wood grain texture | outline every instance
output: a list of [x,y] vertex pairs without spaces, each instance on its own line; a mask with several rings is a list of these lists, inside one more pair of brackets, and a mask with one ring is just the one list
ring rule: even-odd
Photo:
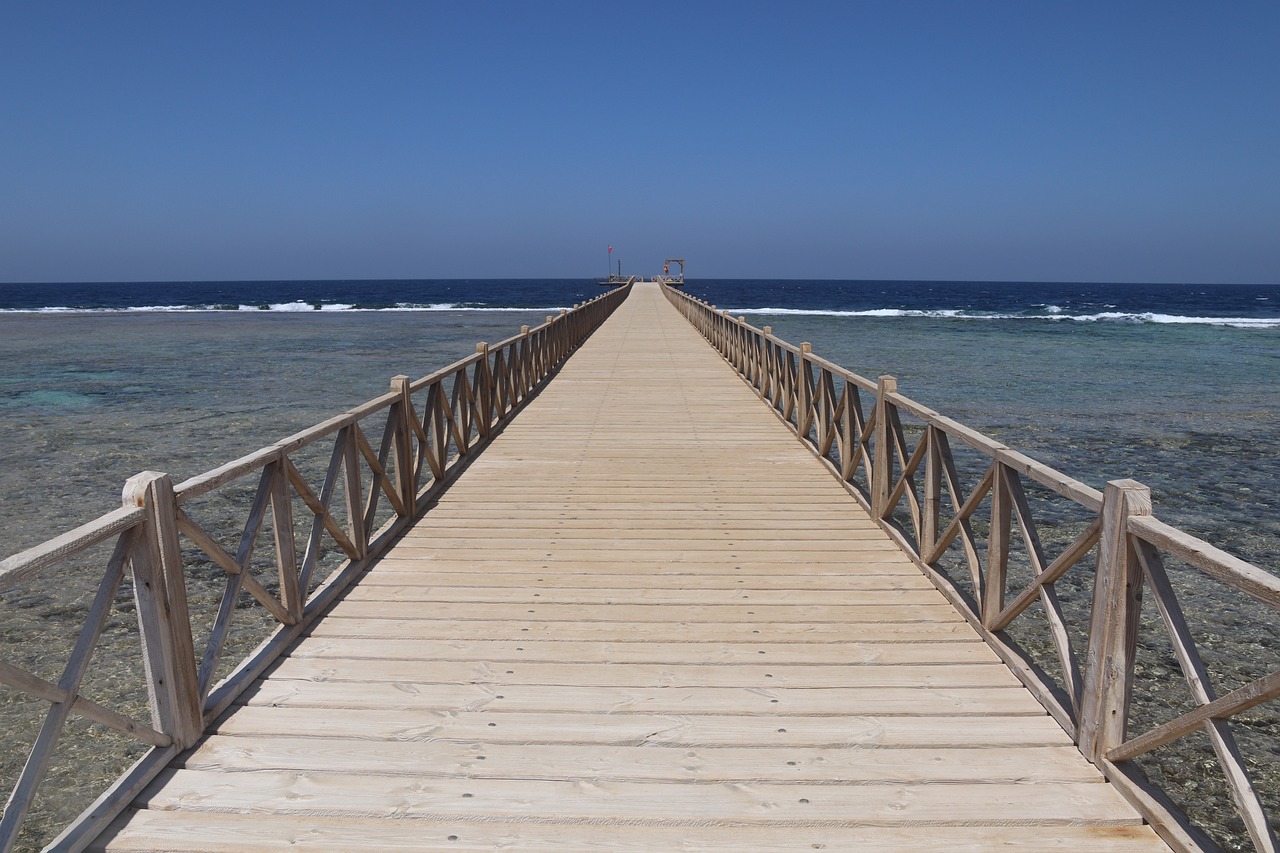
[[583,853],[678,850],[711,853],[810,853],[814,850],[873,850],[885,853],[916,853],[935,850],[950,853],[987,853],[995,849],[1033,853],[1043,851],[1105,850],[1111,853],[1144,853],[1153,849],[1148,827],[1135,826],[1061,825],[1047,832],[1043,826],[947,827],[943,830],[929,826],[868,827],[740,826],[734,827],[532,823],[454,820],[420,820],[392,822],[370,819],[280,815],[250,823],[236,815],[214,813],[143,811],[122,819],[113,829],[112,850],[157,853],[184,853],[195,850],[211,853],[279,853],[284,850],[311,853],[344,853],[365,849],[396,851],[473,851],[516,850],[549,853]]
[[933,586],[652,286],[640,286],[384,558],[189,752],[140,796],[99,845],[107,850],[627,850],[812,850],[1167,849]]

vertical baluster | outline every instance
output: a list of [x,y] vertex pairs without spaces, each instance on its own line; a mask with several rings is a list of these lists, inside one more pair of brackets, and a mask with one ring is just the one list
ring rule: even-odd
[[1010,474],[1008,467],[996,461],[991,492],[991,516],[988,540],[988,552],[981,594],[981,617],[984,625],[990,626],[1004,607],[1007,567],[1012,526],[1012,496],[1008,481]]
[[415,474],[416,467],[414,457],[415,435],[410,397],[410,386],[409,377],[405,375],[397,375],[391,379],[390,391],[400,394],[400,400],[394,405],[392,415],[397,418],[396,430],[394,441],[398,491],[407,514],[412,516],[415,503],[417,484]]
[[878,518],[885,518],[890,514],[889,497],[892,491],[893,451],[893,434],[890,414],[891,402],[886,398],[897,390],[897,381],[893,376],[883,375],[878,378],[876,408],[876,425],[873,469],[871,473],[872,501],[873,510]]
[[761,396],[772,404],[774,403],[773,394],[776,383],[776,379],[773,368],[772,347],[771,341],[772,327],[767,325],[762,328],[761,351],[762,375]]
[[1079,747],[1086,757],[1097,763],[1112,749],[1125,740],[1133,680],[1133,672],[1143,581],[1141,566],[1127,531],[1129,516],[1150,516],[1152,508],[1149,488],[1133,480],[1117,480],[1108,483],[1104,492],[1091,621],[1085,663],[1079,729]]
[[475,348],[480,357],[475,364],[474,388],[478,438],[482,439],[488,436],[492,422],[493,410],[493,376],[489,363],[489,350],[487,342],[478,342]]
[[814,394],[810,365],[807,358],[812,352],[812,343],[803,341],[800,345],[800,353],[797,359],[796,392],[796,422],[797,432],[802,440],[808,440],[809,432],[813,422],[812,411]]
[[920,556],[926,560],[932,553],[937,543],[941,508],[942,480],[942,463],[938,437],[939,432],[935,426],[927,425],[923,438],[927,443],[925,466],[924,488]]
[[359,451],[355,433],[356,425],[343,428],[339,440],[343,442],[343,475],[345,490],[345,503],[349,524],[348,535],[362,560],[368,553],[368,538],[363,512],[363,488]]
[[123,506],[140,507],[145,511],[145,523],[131,553],[134,588],[153,725],[154,729],[169,735],[179,747],[188,746],[198,739],[203,729],[202,711],[188,609],[185,581],[176,517],[176,505],[171,478],[166,474],[148,471],[131,477],[124,486],[122,500]]
[[531,333],[529,325],[521,325],[521,338],[519,354],[520,372],[520,397],[522,401],[528,397],[535,383]]
[[286,470],[285,458],[282,452],[279,461],[272,463],[272,478],[270,496],[280,601],[290,620],[285,624],[295,624],[301,619],[305,594],[300,588],[299,569],[297,559],[292,507]]

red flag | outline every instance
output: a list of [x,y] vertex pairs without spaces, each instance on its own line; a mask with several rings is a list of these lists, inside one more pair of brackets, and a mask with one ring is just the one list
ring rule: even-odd
[[613,250],[613,247],[611,246],[608,247],[608,251],[610,254]]

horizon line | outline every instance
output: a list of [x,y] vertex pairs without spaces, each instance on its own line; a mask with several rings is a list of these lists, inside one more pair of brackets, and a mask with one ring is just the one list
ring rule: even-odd
[[[911,278],[751,277],[712,277],[684,278],[684,284],[707,282],[805,282],[914,284],[919,283],[954,284],[1031,284],[1036,285],[1209,286],[1280,287],[1280,281],[1269,282],[1116,280],[1102,279],[1075,280],[1009,278],[975,279]],[[532,281],[599,281],[600,276],[533,276],[511,277],[492,276],[488,277],[452,277],[408,278],[404,277],[338,278],[208,278],[64,280],[30,281],[0,281],[0,287],[16,286],[132,284],[269,284],[389,282],[509,282]]]

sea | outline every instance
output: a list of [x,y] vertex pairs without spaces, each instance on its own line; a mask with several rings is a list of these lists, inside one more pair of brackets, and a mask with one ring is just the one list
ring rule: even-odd
[[[1280,565],[1280,454],[1276,453],[1280,408],[1280,285],[782,280],[691,280],[684,289],[794,343],[809,341],[818,353],[865,376],[894,375],[903,393],[1096,486],[1127,476],[1151,486],[1161,515],[1268,565]],[[0,517],[8,554],[41,540],[114,504],[121,482],[137,470],[165,470],[178,479],[207,469],[384,391],[392,374],[419,376],[473,351],[476,341],[499,339],[602,291],[590,278],[519,280],[208,282],[0,284],[0,428]]]
[[[1127,477],[1151,487],[1157,516],[1273,573],[1280,567],[1280,285],[706,279],[687,281],[685,290],[793,343],[810,342],[818,354],[869,378],[892,374],[905,395],[1095,487]],[[497,341],[603,291],[591,279],[522,279],[0,284],[0,558],[37,544],[119,505],[121,484],[142,469],[169,472],[177,483],[385,392],[393,375],[421,376],[475,351],[476,341]],[[22,630],[75,631],[84,606],[39,586],[0,594],[0,653],[34,642]],[[1280,719],[1271,702],[1247,722],[1265,733],[1261,766],[1267,801],[1280,805]],[[1238,633],[1249,638],[1250,656],[1280,655],[1273,625],[1247,622]],[[33,711],[0,688],[0,728],[22,734]],[[63,774],[74,778],[84,756],[71,748]],[[19,765],[4,761],[0,781],[6,791]]]

